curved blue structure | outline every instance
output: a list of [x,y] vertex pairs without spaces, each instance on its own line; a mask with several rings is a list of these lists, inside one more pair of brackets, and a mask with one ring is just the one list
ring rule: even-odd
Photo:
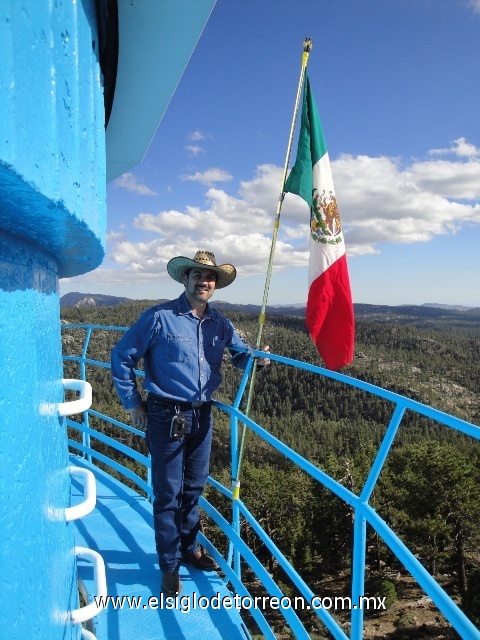
[[[389,401],[392,406],[392,416],[361,493],[356,495],[291,449],[241,412],[240,407],[253,361],[253,357],[242,378],[236,398],[232,407],[215,401],[217,408],[229,414],[231,427],[232,477],[236,477],[239,423],[244,425],[349,505],[355,511],[352,569],[351,603],[359,603],[364,595],[366,540],[366,527],[367,523],[376,531],[461,637],[465,640],[480,640],[480,632],[465,615],[369,503],[371,496],[395,438],[406,409],[428,417],[454,430],[480,440],[479,427],[423,404],[357,379],[302,362],[272,354],[271,358],[274,362],[331,378]],[[203,497],[200,504],[211,519],[217,524],[230,540],[229,554],[224,558],[204,536],[202,542],[216,559],[236,593],[246,597],[251,597],[242,582],[240,559],[245,560],[271,596],[278,598],[282,612],[295,637],[307,640],[309,636],[291,605],[282,599],[284,594],[241,537],[240,519],[244,517],[298,589],[307,603],[311,603],[323,594],[315,594],[285,557],[240,499],[235,499],[231,489],[210,478],[209,484],[232,502],[232,517],[230,523]],[[87,410],[81,423],[68,419],[69,426],[82,433],[82,442],[69,440],[70,446],[85,455],[89,464],[99,461],[136,483],[148,496],[153,497],[148,479],[149,458],[89,426],[89,416],[93,416],[144,438],[142,432],[94,410]],[[351,629],[348,635],[326,608],[317,608],[314,613],[337,640],[360,640],[363,636],[363,609],[357,606],[351,610]],[[86,357],[93,331],[124,331],[128,328],[94,325],[63,325],[63,329],[77,329],[86,332],[81,356],[64,356],[64,360],[80,362],[82,378],[87,373],[86,365],[108,369],[111,365]],[[90,438],[95,438],[147,468],[147,481],[120,463],[96,451],[90,444]],[[266,638],[275,638],[260,609],[251,609],[251,613]],[[253,351],[253,356],[262,357],[262,351]],[[122,615],[111,610],[110,615]]]
[[65,520],[65,509],[70,503],[70,473],[64,420],[58,417],[57,406],[63,399],[58,284],[58,277],[81,274],[101,264],[104,252],[106,219],[105,196],[105,160],[103,95],[99,64],[95,0],[86,0],[80,3],[6,2],[0,9],[0,36],[4,58],[0,70],[1,103],[0,134],[0,352],[4,382],[0,392],[0,424],[1,556],[0,569],[1,591],[0,629],[2,637],[63,639],[79,637],[79,629],[71,625],[68,613],[78,607],[73,526]]
[[[82,274],[99,266],[104,256],[106,220],[106,174],[108,165],[114,178],[122,168],[140,161],[214,4],[214,0],[190,2],[160,3],[153,0],[6,0],[0,4],[0,40],[2,44],[2,63],[0,67],[0,356],[2,363],[2,383],[0,391],[0,539],[0,636],[14,640],[79,638],[83,631],[71,613],[79,608],[74,530],[66,515],[70,502],[71,483],[65,421],[59,408],[63,395],[58,279]],[[123,104],[122,95],[128,82],[128,64],[135,52],[137,65],[147,56],[145,46],[165,72],[152,79],[141,75],[134,94],[141,104]],[[104,72],[108,72],[113,88],[117,80],[119,92],[110,105],[113,125],[105,132]],[[132,118],[145,124],[122,145],[122,157],[110,151]],[[171,39],[142,39],[139,35],[148,18],[150,30],[177,34],[174,53]],[[103,67],[105,42],[110,35],[109,53],[119,61]],[[108,19],[109,12],[119,16],[120,39]],[[142,90],[157,91],[160,99],[146,102]]]

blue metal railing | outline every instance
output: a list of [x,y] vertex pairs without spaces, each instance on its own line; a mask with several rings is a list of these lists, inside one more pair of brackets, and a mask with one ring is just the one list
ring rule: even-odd
[[[390,401],[394,407],[392,416],[360,495],[356,495],[280,441],[243,413],[239,408],[244,394],[254,357],[262,357],[263,352],[255,350],[242,378],[232,407],[216,401],[214,406],[230,415],[231,435],[232,477],[236,477],[238,465],[238,426],[240,422],[289,459],[310,476],[335,494],[354,510],[354,529],[351,603],[358,603],[364,595],[366,555],[366,527],[368,523],[379,535],[463,639],[480,640],[480,632],[373,508],[369,502],[407,408],[480,441],[480,427],[423,404],[357,379],[316,366],[274,354],[269,356],[272,361],[327,377]],[[201,506],[226,535],[231,543],[226,560],[203,535],[201,541],[218,562],[239,595],[249,595],[241,580],[240,558],[244,559],[259,579],[269,594],[279,599],[279,608],[296,638],[309,638],[308,634],[289,601],[283,599],[283,593],[240,536],[240,518],[244,517],[308,603],[316,596],[276,545],[258,523],[241,499],[234,499],[232,491],[210,477],[209,484],[232,501],[232,522],[228,523],[224,518],[205,498],[201,497]],[[69,439],[69,444],[90,458],[94,458],[108,465],[134,482],[151,497],[150,462],[147,457],[90,427],[88,417],[92,415],[130,432],[143,437],[143,432],[91,409],[85,412],[83,424],[67,420],[68,425],[82,431],[82,444]],[[313,611],[337,640],[361,640],[363,636],[363,607],[352,607],[350,636],[347,636],[339,624],[326,608],[311,607]],[[112,331],[127,331],[126,327],[94,325],[64,324],[61,329],[81,329],[86,330],[81,356],[64,356],[64,360],[79,362],[82,379],[86,380],[86,364],[109,369],[110,364],[86,358],[93,330]],[[147,482],[123,465],[92,449],[89,442],[92,436],[147,467]],[[253,607],[250,611],[265,637],[275,639],[274,635],[260,609]]]

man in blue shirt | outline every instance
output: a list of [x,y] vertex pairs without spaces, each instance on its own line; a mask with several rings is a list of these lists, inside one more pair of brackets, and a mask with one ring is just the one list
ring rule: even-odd
[[[214,253],[198,250],[193,259],[180,256],[169,261],[167,269],[170,276],[185,286],[185,292],[177,299],[152,307],[143,313],[138,320],[123,336],[112,351],[111,370],[115,386],[123,405],[130,413],[133,424],[141,429],[147,427],[146,438],[151,457],[152,471],[154,524],[156,545],[162,577],[162,591],[168,594],[180,593],[181,585],[178,570],[181,562],[190,562],[201,570],[214,570],[218,567],[214,560],[200,550],[196,537],[200,527],[198,501],[207,481],[212,433],[211,396],[221,382],[220,368],[225,348],[244,347],[250,350],[226,318],[207,304],[216,289],[230,285],[236,277],[236,271],[232,264],[216,265]],[[146,406],[137,388],[134,370],[141,357],[144,361],[144,387],[148,394]],[[244,370],[250,354],[231,350],[231,362]],[[258,364],[269,364],[267,358]]]

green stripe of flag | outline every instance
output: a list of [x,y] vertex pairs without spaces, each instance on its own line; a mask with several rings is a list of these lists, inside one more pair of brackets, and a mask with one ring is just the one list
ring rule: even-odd
[[294,193],[302,197],[310,207],[312,206],[313,172],[313,167],[327,152],[321,124],[314,98],[310,89],[309,76],[305,73],[305,80],[301,124],[296,161],[285,184],[284,191]]

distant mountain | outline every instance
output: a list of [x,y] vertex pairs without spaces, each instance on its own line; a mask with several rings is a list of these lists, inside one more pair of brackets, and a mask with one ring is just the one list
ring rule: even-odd
[[[480,308],[430,303],[426,303],[422,305],[404,305],[394,306],[357,303],[354,308],[356,318],[370,320],[378,322],[398,322],[402,323],[414,320],[424,322],[440,319],[444,321],[466,321],[470,322],[480,320]],[[129,298],[97,294],[89,294],[74,292],[61,296],[60,303],[61,307],[71,307],[116,306],[121,304],[139,302]],[[212,300],[212,307],[222,310],[228,315],[229,310],[244,312],[258,315],[261,309],[261,305],[230,303],[218,300]],[[295,304],[291,305],[277,305],[267,306],[267,315],[305,317],[305,305]],[[151,306],[164,300],[151,300]]]
[[450,310],[463,311],[468,311],[474,308],[465,306],[459,305],[448,305],[436,303],[425,303],[421,305],[424,307],[430,307]]
[[[128,298],[98,294],[71,292],[60,297],[60,307],[67,307],[100,306],[116,306],[120,304],[129,303],[139,301]],[[237,304],[215,300],[211,302],[212,307],[225,310],[235,310],[256,314],[260,313],[261,305]],[[300,317],[305,316],[305,305],[275,305],[267,307],[267,312],[276,315],[293,315]],[[159,300],[151,300],[152,305],[157,304]]]
[[[303,317],[305,316],[305,305],[301,306],[293,305],[273,305],[271,306],[267,305],[267,314],[273,315]],[[212,307],[222,310],[228,313],[228,310],[232,310],[255,314],[259,314],[261,310],[261,305],[239,304],[213,300],[211,304]]]
[[115,306],[130,301],[129,298],[106,295],[74,292],[63,295],[60,299],[60,306],[63,307],[97,306]]
[[424,305],[404,305],[394,306],[382,305],[354,304],[355,318],[383,322],[398,322],[403,323],[413,321],[429,322],[435,320],[440,320],[443,322],[478,322],[480,319],[480,308],[468,308],[461,310],[444,306]]

